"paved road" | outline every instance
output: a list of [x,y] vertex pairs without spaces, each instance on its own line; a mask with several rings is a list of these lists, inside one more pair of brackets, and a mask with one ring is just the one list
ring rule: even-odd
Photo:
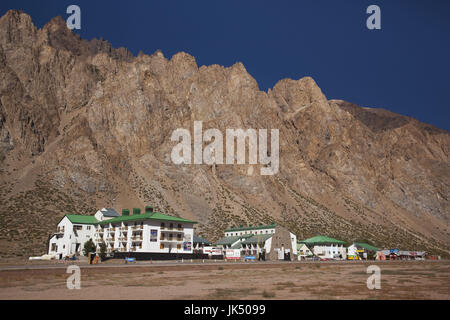
[[430,262],[440,263],[448,260],[436,260],[414,261],[376,261],[372,260],[366,261],[295,261],[292,262],[288,261],[253,261],[249,262],[237,261],[231,261],[227,262],[222,260],[204,260],[204,262],[201,260],[185,260],[182,262],[181,260],[161,261],[138,261],[134,263],[130,263],[126,264],[122,262],[112,263],[111,262],[95,265],[91,265],[81,262],[69,263],[39,264],[34,265],[30,264],[22,265],[12,265],[0,266],[0,271],[15,270],[28,270],[51,269],[64,269],[71,265],[77,265],[81,268],[113,268],[136,267],[160,267],[162,266],[175,268],[181,266],[202,266],[211,265],[224,266],[228,265],[237,266],[245,266],[258,265],[258,267],[265,265],[272,267],[294,265],[299,266],[307,264],[360,264],[400,263],[402,264]]

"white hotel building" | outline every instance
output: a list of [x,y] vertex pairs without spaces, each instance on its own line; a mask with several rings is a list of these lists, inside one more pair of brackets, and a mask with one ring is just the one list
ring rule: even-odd
[[166,258],[177,255],[188,255],[193,253],[193,225],[197,222],[181,218],[167,215],[153,211],[152,207],[147,206],[143,215],[139,208],[134,208],[131,216],[129,209],[123,209],[121,217],[114,209],[100,209],[94,216],[72,215],[65,215],[58,224],[56,233],[49,240],[49,255],[54,255],[58,259],[75,254],[82,254],[84,244],[91,238],[97,246],[97,251],[100,243],[104,242],[107,247],[107,252],[117,257],[129,256],[139,258]]

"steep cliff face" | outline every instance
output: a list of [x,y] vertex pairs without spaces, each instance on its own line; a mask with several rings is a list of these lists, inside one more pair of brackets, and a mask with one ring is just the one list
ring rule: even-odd
[[[194,57],[182,52],[168,59],[161,52],[133,57],[125,48],[115,49],[106,41],[81,39],[66,28],[64,21],[58,16],[38,31],[27,14],[10,10],[0,20],[0,220],[0,251],[3,256],[14,254],[37,254],[45,250],[45,240],[64,213],[93,214],[98,207],[111,206],[117,208],[154,204],[160,211],[198,220],[197,232],[215,241],[229,225],[278,222],[291,230],[300,238],[322,233],[347,240],[367,239],[379,245],[422,249],[442,253],[449,249],[449,195],[450,175],[449,154],[450,138],[448,132],[382,109],[362,108],[347,102],[327,99],[312,78],[306,77],[299,80],[283,79],[267,92],[260,91],[256,82],[240,62],[227,68],[218,65],[198,66]],[[203,121],[203,129],[216,128],[224,133],[227,128],[280,129],[280,170],[275,176],[259,176],[260,165],[194,165],[174,165],[170,157],[172,148],[171,135],[176,128],[185,128],[193,132],[193,121]]]

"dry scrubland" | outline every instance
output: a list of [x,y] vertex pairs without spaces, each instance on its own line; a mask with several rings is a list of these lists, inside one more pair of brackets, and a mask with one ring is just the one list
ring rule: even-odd
[[132,266],[100,268],[81,268],[81,290],[67,290],[65,281],[69,275],[65,273],[65,269],[21,270],[0,271],[0,299],[450,299],[450,261],[437,262],[427,261],[425,262],[391,262],[377,263],[381,269],[382,277],[381,290],[368,290],[366,286],[367,274],[366,269],[369,264],[363,263],[306,263],[272,264],[214,264],[195,266],[184,265],[136,267]]

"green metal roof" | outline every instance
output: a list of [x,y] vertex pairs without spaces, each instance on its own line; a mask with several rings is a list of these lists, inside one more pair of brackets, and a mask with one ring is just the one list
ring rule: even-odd
[[251,230],[268,229],[272,229],[276,227],[277,225],[274,223],[269,225],[264,225],[241,227],[232,227],[226,230],[225,231],[225,232],[242,231]]
[[246,239],[241,243],[245,244],[253,244],[262,243],[264,242],[273,236],[273,234],[262,234],[260,235],[253,235],[253,236]]
[[361,247],[370,251],[378,251],[381,250],[373,246],[366,243],[360,243],[354,242],[356,243],[352,243],[357,247]]
[[237,241],[241,240],[239,239],[244,239],[254,236],[251,234],[246,234],[248,235],[232,236],[224,237],[217,241],[216,244],[217,245],[231,245]]
[[339,240],[325,236],[319,235],[318,236],[312,237],[305,240],[299,241],[299,243],[303,243],[312,245],[315,244],[344,244],[347,242],[340,240]]
[[199,243],[203,244],[210,245],[210,242],[205,239],[201,237],[195,236],[194,234],[193,239],[193,243]]
[[67,214],[66,216],[72,223],[83,224],[94,224],[98,222],[98,220],[93,216],[78,215],[72,214]]
[[115,218],[97,222],[97,224],[104,224],[124,222],[144,220],[154,220],[185,223],[190,223],[194,224],[198,222],[182,218],[172,216],[156,212],[150,212],[148,213],[140,214],[136,214],[128,216],[123,216]]

